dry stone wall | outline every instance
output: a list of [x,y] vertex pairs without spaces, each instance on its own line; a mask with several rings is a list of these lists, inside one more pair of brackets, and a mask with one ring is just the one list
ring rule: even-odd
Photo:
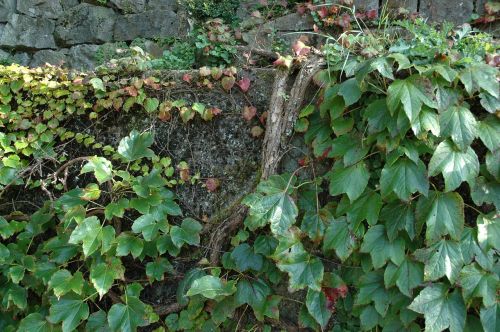
[[[173,0],[0,0],[0,59],[10,59],[24,65],[37,66],[45,63],[60,64],[77,69],[90,69],[96,66],[96,53],[101,45],[117,43],[128,43],[137,39],[153,40],[157,38],[180,37],[185,36],[189,33],[188,15],[182,7],[183,1]],[[390,8],[405,8],[412,13],[418,11],[424,16],[436,22],[447,20],[458,24],[468,21],[474,13],[482,14],[486,0],[353,0],[359,10],[379,10],[386,5]],[[266,45],[266,34],[262,35],[263,31],[271,30],[278,33],[286,33],[292,31],[307,31],[311,29],[310,19],[294,13],[269,22],[259,29],[261,35],[250,29],[243,39],[250,44],[261,38],[265,39],[259,45]],[[238,14],[243,20],[248,18],[252,8],[259,1],[253,0],[242,0]],[[144,46],[148,52],[161,56],[162,51],[152,42],[145,42]]]

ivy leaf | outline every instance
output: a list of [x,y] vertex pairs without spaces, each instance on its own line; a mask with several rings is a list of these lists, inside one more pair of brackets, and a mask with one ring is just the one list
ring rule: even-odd
[[442,172],[445,182],[445,191],[451,191],[459,187],[463,181],[473,182],[479,173],[479,161],[477,156],[473,149],[469,147],[464,151],[457,150],[450,141],[446,140],[438,145],[429,163],[429,172],[430,176],[434,176]]
[[484,306],[487,307],[494,305],[496,302],[496,298],[497,286],[499,282],[499,278],[498,275],[484,271],[476,263],[468,265],[463,268],[460,274],[460,282],[464,299],[469,302],[474,297],[482,298]]
[[500,182],[500,149],[498,149],[492,152],[487,152],[486,157],[486,167],[488,171],[496,180]]
[[429,183],[426,174],[426,168],[423,162],[420,160],[416,163],[406,158],[401,158],[392,164],[386,163],[381,173],[380,184],[381,192],[383,196],[386,196],[393,191],[401,200],[408,201],[411,195],[412,194],[418,191],[427,197],[428,193]]
[[96,216],[92,216],[84,219],[73,231],[68,241],[69,243],[74,244],[82,243],[84,255],[88,257],[100,247],[101,247],[101,252],[104,253],[109,250],[114,239],[115,231],[113,227],[108,225],[109,226],[102,227],[99,220]]
[[423,197],[419,198],[416,209],[416,217],[419,224],[426,224],[426,240],[433,243],[439,240],[441,236],[449,234],[451,238],[460,241],[461,236],[464,226],[464,203],[462,197],[456,192],[443,193],[435,191],[431,191],[428,197]]
[[231,253],[231,257],[234,261],[237,267],[238,271],[243,272],[251,269],[257,271],[261,271],[263,264],[263,257],[259,254],[255,254],[252,247],[246,243],[244,243],[237,246]]
[[480,314],[481,322],[483,326],[484,330],[484,332],[497,332],[500,326],[500,305],[497,301],[497,303],[487,308],[481,308]]
[[429,248],[417,250],[415,253],[415,257],[420,261],[421,261],[425,264],[424,271],[424,280],[436,281],[445,275],[453,284],[457,279],[463,264],[463,258],[459,242],[443,239],[436,243]]
[[233,294],[236,292],[235,281],[224,282],[219,278],[211,275],[207,275],[197,279],[193,281],[190,288],[187,293],[187,296],[201,295],[207,298],[212,299],[216,299],[224,296],[228,296]]
[[2,286],[2,299],[1,299],[3,307],[9,309],[11,302],[17,307],[22,310],[27,307],[27,292],[26,288],[25,288],[13,283],[8,283],[7,286]]
[[476,222],[477,226],[477,238],[480,245],[483,249],[488,249],[493,248],[496,250],[500,250],[500,217],[493,212],[488,215],[479,215]]
[[375,225],[370,228],[365,235],[360,250],[363,253],[369,253],[372,259],[373,265],[376,269],[383,267],[389,259],[395,264],[399,266],[403,262],[405,255],[405,243],[403,238],[396,238],[393,242],[389,242],[384,225]]
[[156,98],[146,98],[144,102],[144,107],[147,113],[150,113],[155,112],[158,108],[159,104],[159,100]]
[[185,218],[182,223],[180,227],[178,226],[173,226],[170,231],[172,241],[176,247],[181,248],[184,243],[191,245],[197,245],[200,243],[200,239],[199,234],[202,229],[202,225],[197,221],[193,219],[189,218]]
[[160,225],[157,220],[153,214],[145,214],[136,219],[132,225],[132,231],[135,233],[142,233],[144,240],[149,241],[153,240],[157,236],[160,229]]
[[359,280],[359,291],[355,299],[355,305],[365,305],[369,304],[373,302],[375,304],[375,308],[380,315],[385,316],[390,302],[390,297],[386,289],[385,290],[383,275],[380,270],[376,271],[373,271],[363,274]]
[[330,195],[335,196],[343,193],[347,194],[351,202],[357,199],[364,191],[368,183],[370,176],[367,166],[364,162],[360,162],[350,167],[334,167],[330,173],[330,180],[329,189]]
[[111,220],[114,216],[121,218],[123,217],[125,211],[129,206],[129,200],[125,198],[122,198],[116,202],[109,203],[105,208],[105,217],[107,220]]
[[499,148],[500,144],[500,121],[497,117],[490,116],[482,120],[479,124],[479,136],[481,140],[488,149],[492,152]]
[[112,286],[115,279],[124,279],[125,268],[123,266],[120,259],[113,257],[107,261],[109,262],[100,263],[95,265],[91,267],[90,272],[90,279],[94,287],[98,292],[101,299],[109,290]]
[[276,317],[275,310],[277,310],[276,304],[268,302],[276,301],[276,298],[269,298],[271,291],[270,287],[261,279],[252,280],[245,279],[238,281],[237,290],[235,295],[236,305],[238,306],[245,303],[250,305],[254,311],[257,319],[262,321],[265,316],[272,317]]
[[165,258],[160,257],[155,260],[156,261],[150,262],[149,261],[146,265],[146,274],[150,280],[150,282],[154,282],[156,280],[161,282],[164,278],[164,274],[167,272],[173,272],[173,267],[169,261]]
[[313,241],[319,241],[323,237],[325,229],[328,224],[333,221],[333,217],[330,212],[326,209],[321,209],[318,211],[308,211],[305,213],[301,223],[301,231],[305,232]]
[[496,79],[497,73],[496,69],[486,64],[480,63],[472,64],[467,66],[460,72],[459,77],[465,88],[467,92],[471,95],[475,92],[480,91],[481,88],[486,91],[491,95],[497,98],[500,98],[499,91],[499,84]]
[[496,97],[493,96],[488,93],[480,93],[480,103],[487,112],[494,114],[499,108],[500,110],[500,98]]
[[422,264],[413,261],[406,257],[402,263],[398,266],[393,264],[389,264],[386,268],[384,274],[384,281],[386,288],[396,285],[401,292],[407,296],[411,298],[413,297],[412,290],[417,287],[423,282],[424,270]]
[[451,137],[452,141],[462,150],[465,150],[477,136],[477,130],[478,124],[473,114],[466,107],[460,106],[453,106],[455,107],[450,107],[440,114],[439,120],[441,129],[441,135],[445,137]]
[[330,223],[326,231],[325,236],[323,242],[323,252],[327,253],[330,250],[335,250],[336,255],[344,262],[352,253],[356,245],[356,240],[351,230],[349,225],[344,218],[340,218]]
[[343,197],[339,205],[337,210],[337,214],[343,214],[345,210],[340,208],[345,206],[348,221],[352,224],[354,229],[358,229],[361,221],[367,220],[369,225],[375,225],[378,220],[380,210],[382,206],[382,201],[380,195],[374,191],[368,190],[361,197],[356,200],[351,204],[347,198]]
[[393,241],[397,238],[399,231],[404,230],[406,231],[408,235],[412,241],[415,236],[415,220],[413,208],[411,202],[406,203],[398,201],[394,201],[385,205],[382,209],[380,215],[380,219],[384,220],[386,228],[389,241]]
[[363,308],[360,315],[360,319],[361,327],[363,331],[370,331],[374,329],[381,322],[379,322],[381,317],[374,307],[370,305]]
[[100,184],[112,179],[112,165],[110,161],[105,158],[101,157],[93,156],[95,157],[91,157],[81,170],[80,174],[88,173],[89,172],[93,172],[97,180]]
[[19,325],[17,332],[53,332],[57,331],[57,328],[51,324],[39,313],[31,313],[22,320]]
[[142,252],[144,247],[143,240],[135,236],[125,233],[121,233],[116,239],[117,245],[116,252],[116,256],[126,256],[130,253],[134,259],[140,256]]
[[423,103],[432,108],[436,107],[435,103],[427,96],[422,80],[416,74],[403,80],[396,80],[387,88],[387,105],[391,114],[395,113],[400,105],[402,105],[404,111],[411,123],[415,122],[421,110]]
[[137,131],[133,130],[129,135],[121,140],[118,147],[117,151],[126,161],[130,162],[144,157],[151,158],[154,156],[154,152],[149,148],[153,143],[153,136],[151,133],[147,132],[141,134]]
[[100,78],[96,77],[95,77],[91,79],[90,78],[89,83],[93,86],[94,90],[99,91],[106,92],[106,89],[103,82]]
[[414,311],[423,314],[425,318],[425,326],[435,332],[439,332],[449,328],[451,332],[460,332],[464,329],[466,317],[466,309],[462,298],[457,289],[450,294],[448,287],[441,283],[437,283],[429,286],[422,290],[418,296],[414,300],[408,308]]
[[77,294],[81,294],[84,283],[83,276],[81,272],[76,272],[74,277],[69,270],[62,269],[53,274],[48,284],[49,288],[52,288],[57,298],[59,298],[63,295],[72,291]]
[[325,294],[321,291],[317,291],[312,289],[308,289],[306,300],[306,306],[310,314],[316,321],[320,326],[324,328],[328,323],[331,317],[332,313],[327,306],[327,300]]
[[301,247],[292,247],[291,251],[277,263],[277,267],[282,271],[288,273],[289,277],[289,285],[290,289],[295,290],[303,289],[303,288],[308,287],[314,290],[321,291],[321,282],[323,278],[324,267],[320,260],[312,257]]
[[496,181],[486,182],[486,178],[479,176],[476,180],[474,185],[471,189],[470,194],[472,200],[477,206],[481,206],[485,203],[494,204],[497,209],[500,209],[500,183]]
[[58,300],[55,297],[51,299],[51,305],[49,310],[50,314],[47,318],[48,321],[55,324],[56,323],[62,322],[62,328],[63,332],[67,332],[74,331],[82,321],[87,319],[89,315],[89,307],[81,298],[75,295],[69,294]]
[[131,294],[124,297],[124,303],[118,303],[113,305],[108,312],[108,324],[112,331],[121,331],[132,332],[136,331],[138,327],[146,326],[150,324],[150,318],[152,315],[152,308],[144,304],[138,297]]
[[89,316],[85,329],[86,332],[108,332],[110,329],[107,320],[106,312],[102,311],[104,310],[100,310],[96,312],[95,312]]
[[351,78],[341,83],[337,94],[343,97],[345,102],[345,106],[347,107],[357,102],[360,98],[362,93],[359,86],[357,81],[355,78]]
[[182,305],[187,305],[189,302],[189,298],[185,295],[189,289],[194,281],[206,275],[204,271],[197,268],[193,268],[186,273],[184,277],[179,283],[176,294],[176,298],[178,303]]

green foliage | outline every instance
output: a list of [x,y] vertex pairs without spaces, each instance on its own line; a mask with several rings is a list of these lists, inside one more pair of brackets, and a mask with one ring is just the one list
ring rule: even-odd
[[227,23],[231,23],[235,21],[236,11],[239,6],[240,0],[185,0],[187,1],[182,1],[182,3],[194,17],[200,21],[203,21],[209,19],[219,18],[224,19]]

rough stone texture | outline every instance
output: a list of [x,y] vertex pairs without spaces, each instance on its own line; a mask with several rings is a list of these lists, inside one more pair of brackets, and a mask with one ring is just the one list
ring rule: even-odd
[[377,0],[354,0],[353,3],[355,6],[357,11],[358,10],[362,11],[375,10],[373,9],[378,10],[379,6],[379,1]]
[[60,0],[22,0],[17,2],[17,11],[24,14],[34,17],[42,17],[52,19],[56,19],[62,14],[63,10]]
[[126,13],[139,13],[144,11],[146,4],[146,0],[111,0],[109,1],[115,5],[115,6],[121,10]]
[[56,46],[53,35],[55,26],[54,22],[48,19],[42,18],[33,18],[28,16],[16,14],[12,14],[5,28],[0,41],[0,46],[15,47],[21,49],[54,49]]
[[456,24],[461,24],[469,20],[473,12],[474,4],[472,0],[458,0],[454,1],[432,0],[420,0],[420,12],[423,16],[428,17],[431,21],[436,22],[450,21]]
[[78,45],[69,49],[67,58],[67,62],[69,67],[77,70],[90,70],[95,68],[96,64],[95,55],[100,46],[96,45]]
[[180,37],[185,35],[187,31],[186,30],[181,23],[176,13],[169,10],[148,11],[143,13],[118,16],[114,29],[114,39],[117,41],[130,41],[139,37],[143,38],[166,37],[172,36],[175,37]]
[[388,0],[386,1],[388,8],[392,9],[396,9],[403,8],[409,11],[410,12],[416,12],[417,10],[418,4],[418,0]]
[[65,64],[67,60],[66,56],[65,51],[42,50],[35,53],[29,65],[32,67],[42,66],[48,63],[52,65],[58,65],[60,66]]
[[[99,6],[95,6],[83,3],[65,12],[57,22],[57,26],[55,32],[56,39],[63,45],[71,45],[87,43],[98,43],[111,42],[113,38],[113,27],[116,19],[116,15],[112,9]],[[140,23],[145,25],[145,22]]]
[[0,0],[0,22],[7,22],[9,19],[10,15],[14,13],[16,9],[16,0]]
[[76,6],[80,3],[78,0],[62,0],[61,3],[62,6],[64,11],[65,11]]
[[0,61],[3,60],[9,59],[11,57],[10,53],[9,53],[5,51],[0,49]]
[[168,10],[177,11],[178,9],[178,4],[176,0],[149,0],[147,4],[146,9],[151,10]]
[[31,56],[27,53],[25,52],[20,52],[22,53],[18,53],[14,54],[12,58],[13,58],[14,62],[24,66],[28,66],[31,60]]

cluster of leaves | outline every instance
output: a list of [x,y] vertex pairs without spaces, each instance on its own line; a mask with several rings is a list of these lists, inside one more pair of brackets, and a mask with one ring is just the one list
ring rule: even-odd
[[[431,331],[498,331],[500,318],[499,288],[500,210],[499,162],[500,138],[498,69],[485,63],[484,54],[495,50],[482,36],[467,29],[447,31],[448,46],[437,51],[423,46],[433,39],[438,44],[441,33],[426,28],[412,30],[414,38],[400,43],[383,54],[367,57],[339,44],[325,46],[330,66],[315,78],[322,92],[317,104],[302,109],[296,127],[311,148],[311,155],[299,160],[302,167],[292,174],[275,175],[260,183],[254,193],[246,197],[243,202],[250,209],[243,228],[232,240],[233,249],[222,257],[225,274],[214,268],[211,275],[194,278],[186,294],[191,298],[187,309],[166,319],[173,330],[194,330],[220,323],[234,328],[234,322],[228,319],[237,307],[251,308],[257,321],[267,317],[279,319],[279,302],[291,300],[273,291],[285,282],[290,292],[301,291],[303,302],[298,319],[301,326],[318,330],[334,324],[334,331],[384,330]],[[325,174],[317,174],[317,163],[332,165]],[[333,311],[337,312],[335,324],[331,320]]]
[[192,16],[201,22],[208,19],[213,19],[218,18],[222,19],[227,23],[236,23],[236,11],[240,4],[240,0],[188,0],[182,1],[182,5],[185,5]]

